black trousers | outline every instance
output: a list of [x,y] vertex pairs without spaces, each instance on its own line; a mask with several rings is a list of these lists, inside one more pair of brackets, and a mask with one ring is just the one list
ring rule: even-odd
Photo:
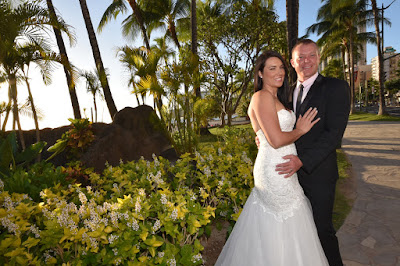
[[336,179],[327,181],[326,179],[322,180],[321,176],[315,178],[308,176],[303,178],[299,175],[299,181],[306,195],[310,201],[312,208],[314,219],[321,244],[327,258],[330,266],[343,266],[343,264],[339,249],[338,241],[335,230],[332,223],[332,215],[335,196]]

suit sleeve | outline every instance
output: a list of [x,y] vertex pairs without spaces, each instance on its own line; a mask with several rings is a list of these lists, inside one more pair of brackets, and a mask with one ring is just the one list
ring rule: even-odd
[[323,131],[314,141],[311,145],[304,147],[302,154],[299,157],[303,164],[303,168],[307,173],[311,173],[315,168],[333,152],[334,152],[340,143],[347,125],[350,108],[350,89],[346,81],[335,79],[329,79],[325,85],[325,95],[324,99],[326,106],[324,120],[322,120],[318,123],[323,123]]

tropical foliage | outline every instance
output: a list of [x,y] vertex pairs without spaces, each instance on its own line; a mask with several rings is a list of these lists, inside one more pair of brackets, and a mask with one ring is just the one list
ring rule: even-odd
[[[199,239],[210,234],[210,224],[216,219],[227,219],[233,223],[237,219],[253,185],[252,176],[252,160],[249,159],[253,138],[247,131],[229,131],[224,136],[224,141],[214,146],[208,146],[203,150],[196,153],[195,157],[185,153],[174,165],[162,158],[154,157],[152,162],[141,160],[136,162],[122,163],[116,167],[109,167],[101,174],[77,168],[77,172],[88,177],[90,184],[84,187],[67,178],[75,167],[65,168],[43,163],[35,165],[27,172],[16,170],[8,177],[3,177],[0,182],[0,218],[1,222],[0,245],[0,261],[2,265],[15,264],[60,264],[64,263],[72,265],[117,264],[139,265],[142,263],[154,265],[199,265],[203,264],[201,252],[203,247]],[[15,184],[34,180],[34,185],[21,188]]]

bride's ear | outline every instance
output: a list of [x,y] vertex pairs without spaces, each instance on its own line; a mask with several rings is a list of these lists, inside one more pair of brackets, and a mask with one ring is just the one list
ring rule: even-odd
[[259,78],[263,79],[262,78],[262,72],[260,71],[258,71],[258,74]]

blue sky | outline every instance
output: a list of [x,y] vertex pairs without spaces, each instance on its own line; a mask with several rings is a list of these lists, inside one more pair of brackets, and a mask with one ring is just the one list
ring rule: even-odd
[[[127,85],[128,74],[124,69],[116,56],[118,46],[129,45],[137,46],[142,45],[139,39],[135,42],[123,38],[121,32],[121,21],[128,15],[123,15],[115,21],[110,22],[101,33],[96,33],[104,65],[110,73],[109,82],[118,111],[127,106],[136,107],[136,100]],[[63,70],[60,66],[53,74],[52,84],[46,87],[40,79],[37,70],[31,68],[31,86],[35,103],[45,116],[39,123],[40,128],[51,127],[57,127],[69,124],[68,118],[73,117],[73,113]],[[75,46],[70,47],[65,37],[68,55],[73,64],[81,69],[94,70],[94,62],[78,0],[53,0],[54,5],[66,22],[74,27],[77,39]],[[399,53],[400,49],[400,38],[398,38],[400,22],[398,14],[400,10],[400,1],[396,0],[384,15],[392,21],[392,27],[385,26],[385,46],[393,46]],[[316,22],[317,11],[321,4],[321,0],[300,0],[299,21],[299,36],[304,35],[307,27]],[[89,9],[94,27],[96,28],[105,9],[110,4],[112,0],[86,0]],[[85,83],[82,81],[77,83],[77,92],[83,116],[83,108],[86,108],[85,114],[89,118],[92,105],[92,98],[85,90]],[[286,19],[286,0],[275,0],[275,8],[281,22]],[[99,109],[98,118],[100,122],[111,122],[105,103],[101,101],[98,108]],[[377,55],[377,46],[367,45],[367,63],[371,63],[371,58]],[[34,125],[31,118],[23,117],[21,122],[24,130],[33,129]],[[7,101],[7,88],[3,84],[0,88],[0,101]],[[20,85],[18,98],[22,103],[27,97],[24,86]],[[384,7],[393,1],[383,0]],[[311,36],[312,40],[317,40],[317,36]],[[8,129],[12,125],[9,121]],[[377,5],[383,4],[380,0]],[[153,103],[149,101],[150,106]]]

